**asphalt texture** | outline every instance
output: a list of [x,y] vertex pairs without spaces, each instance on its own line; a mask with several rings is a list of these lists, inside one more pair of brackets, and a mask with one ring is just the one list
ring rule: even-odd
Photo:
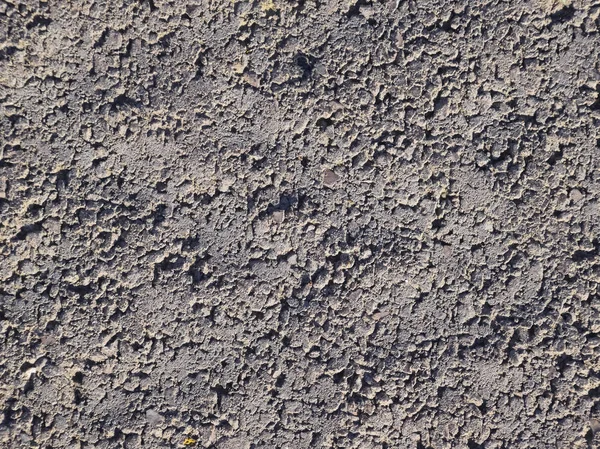
[[579,0],[481,1],[416,0],[378,1],[266,0],[262,1],[104,0],[0,0],[0,447],[52,449],[179,448],[570,449],[600,446],[600,2]]

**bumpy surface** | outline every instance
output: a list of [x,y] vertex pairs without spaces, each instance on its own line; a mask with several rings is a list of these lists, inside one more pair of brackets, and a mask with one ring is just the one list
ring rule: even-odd
[[281,448],[486,448],[599,448],[600,433],[600,147],[600,2],[579,0],[359,1],[266,0],[262,2],[157,0],[1,0],[0,19],[0,444],[2,448],[85,449],[198,447],[224,449]]

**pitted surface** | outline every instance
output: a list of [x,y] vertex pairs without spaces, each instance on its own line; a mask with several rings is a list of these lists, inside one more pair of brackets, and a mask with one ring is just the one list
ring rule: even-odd
[[263,2],[131,0],[115,1],[4,0],[0,5],[0,345],[0,446],[10,448],[173,448],[187,445],[205,448],[412,448],[416,449],[597,448],[600,440],[600,251],[600,135],[600,2],[579,0],[493,1],[341,1],[267,0]]

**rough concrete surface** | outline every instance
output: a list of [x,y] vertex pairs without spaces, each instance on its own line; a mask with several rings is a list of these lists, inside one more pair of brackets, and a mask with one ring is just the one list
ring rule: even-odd
[[600,0],[392,0],[270,0],[248,2],[236,0],[0,0],[0,447],[53,449],[174,448],[256,449],[261,448],[553,449],[600,448]]

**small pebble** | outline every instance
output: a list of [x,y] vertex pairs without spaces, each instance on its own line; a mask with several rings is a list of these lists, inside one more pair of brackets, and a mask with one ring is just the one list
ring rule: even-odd
[[570,197],[572,201],[576,203],[580,201],[583,197],[584,196],[580,190],[576,189],[572,189],[570,192]]
[[326,168],[323,172],[323,184],[329,187],[333,186],[334,185],[339,181],[340,177],[331,170]]
[[153,409],[150,409],[146,411],[146,418],[149,424],[153,426],[156,426],[160,424],[164,421],[164,417]]

